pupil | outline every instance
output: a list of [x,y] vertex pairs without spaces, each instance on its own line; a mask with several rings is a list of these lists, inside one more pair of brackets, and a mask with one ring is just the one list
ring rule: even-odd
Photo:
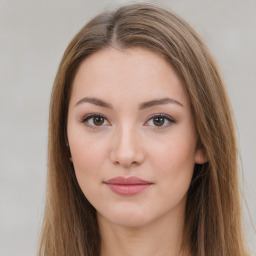
[[164,118],[162,117],[158,117],[154,118],[154,121],[153,121],[156,126],[162,126],[164,123]]
[[95,116],[97,117],[94,117],[93,121],[95,125],[99,126],[103,124],[104,122],[104,118],[99,116]]

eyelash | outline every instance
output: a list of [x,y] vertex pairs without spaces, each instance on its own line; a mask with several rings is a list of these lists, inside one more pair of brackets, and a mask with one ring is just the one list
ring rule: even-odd
[[96,129],[102,127],[100,126],[95,125],[97,126],[95,126],[88,124],[88,121],[91,119],[99,117],[99,118],[103,118],[105,123],[106,120],[108,119],[104,116],[100,114],[90,114],[86,116],[81,120],[82,123],[88,127],[93,128],[91,129]]
[[[107,119],[104,115],[100,114],[93,113],[95,114],[90,114],[84,117],[81,121],[83,124],[92,129],[96,129],[100,128],[104,126],[105,121],[107,121]],[[154,119],[159,118],[163,118],[164,120],[164,125],[156,126],[158,125],[151,125],[158,129],[163,129],[167,127],[176,122],[174,119],[169,116],[168,115],[159,113],[160,114],[155,114],[150,116],[149,119],[145,122],[147,123],[154,120]],[[96,117],[105,119],[104,120],[103,124],[96,126],[98,125],[89,124],[88,122],[94,118],[98,118]],[[166,125],[166,121],[168,122]],[[151,126],[150,125],[146,125],[149,126]],[[107,126],[109,126],[108,124]]]
[[159,129],[163,129],[169,126],[174,123],[175,123],[175,120],[169,116],[165,114],[160,113],[158,114],[154,114],[150,116],[147,122],[151,121],[152,119],[152,121],[157,118],[163,118],[164,120],[164,124],[166,120],[167,122],[168,120],[168,123],[162,126],[158,126],[156,125],[153,127],[157,127]]
[[[83,124],[90,128],[95,129],[100,128],[104,126],[105,121],[107,121],[107,119],[104,115],[94,113],[96,114],[90,114],[84,117],[81,121]],[[160,114],[155,114],[150,116],[148,120],[145,122],[147,123],[152,120],[152,121],[157,118],[163,118],[165,124],[165,121],[168,121],[168,123],[161,126],[153,125],[155,127],[159,129],[163,129],[167,127],[176,122],[174,119],[169,116],[165,114],[159,113]],[[88,123],[88,122],[91,118],[93,121],[93,118],[102,118],[104,119],[104,123],[101,125],[93,125]],[[108,124],[107,126],[109,126]]]

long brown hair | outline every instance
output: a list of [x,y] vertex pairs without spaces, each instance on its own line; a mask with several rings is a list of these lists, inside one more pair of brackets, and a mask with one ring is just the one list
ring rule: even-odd
[[80,64],[87,56],[104,48],[115,47],[122,49],[137,47],[143,47],[160,54],[173,66],[183,83],[189,98],[199,138],[199,142],[207,154],[209,161],[201,165],[195,165],[194,172],[187,198],[184,232],[184,244],[189,245],[193,256],[247,256],[244,244],[241,223],[241,211],[238,184],[237,148],[230,104],[216,64],[205,44],[194,30],[183,20],[176,15],[159,7],[147,4],[132,4],[111,12],[104,12],[93,19],[76,35],[67,48],[61,61],[53,87],[50,109],[48,155],[48,170],[46,204],[40,244],[38,255],[56,256],[69,255],[94,256],[100,255],[100,247],[101,241],[94,207],[89,203],[80,189],[74,173],[73,166],[69,159],[70,155],[66,137],[67,114],[73,79]]

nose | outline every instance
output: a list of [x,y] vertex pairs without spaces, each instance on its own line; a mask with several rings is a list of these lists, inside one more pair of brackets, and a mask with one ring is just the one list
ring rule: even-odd
[[128,168],[132,166],[137,166],[141,164],[144,160],[145,157],[142,143],[140,137],[139,132],[136,127],[131,127],[127,125],[123,125],[122,127],[117,127],[117,128],[113,135],[112,146],[110,153],[110,158],[113,164],[121,166],[125,168]]

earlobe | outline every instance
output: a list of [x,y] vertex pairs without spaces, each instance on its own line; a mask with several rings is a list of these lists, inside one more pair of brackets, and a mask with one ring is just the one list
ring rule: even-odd
[[203,164],[207,162],[208,162],[208,157],[204,148],[202,147],[198,148],[197,147],[195,154],[195,163],[198,164]]
[[73,162],[72,157],[70,151],[70,149],[68,141],[66,141],[66,145],[69,151],[70,157],[69,158],[70,162],[74,163]]

